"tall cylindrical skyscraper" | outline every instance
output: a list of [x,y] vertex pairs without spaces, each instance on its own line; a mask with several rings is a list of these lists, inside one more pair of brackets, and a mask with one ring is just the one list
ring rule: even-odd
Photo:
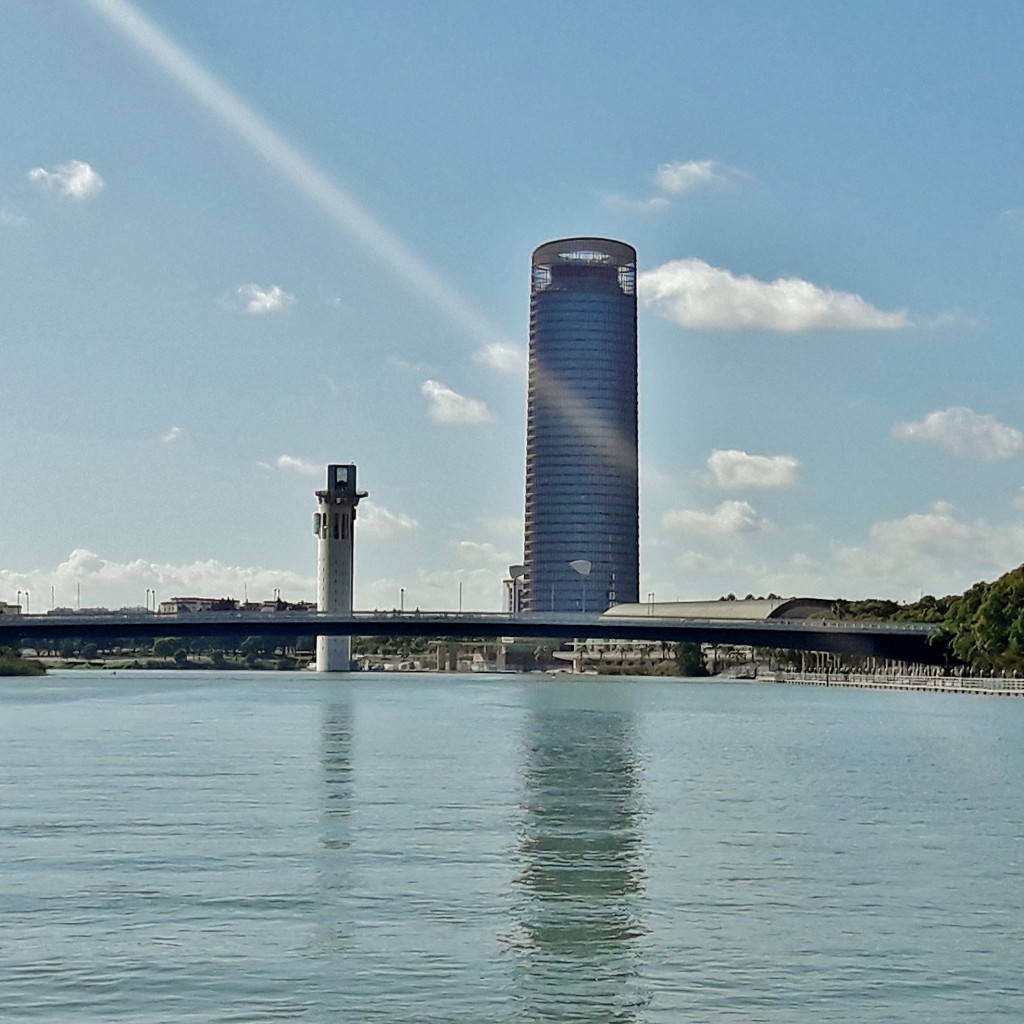
[[525,522],[526,612],[600,612],[614,604],[639,600],[639,546],[636,293],[636,251],[626,243],[600,238],[572,238],[545,243],[533,252],[530,329]]

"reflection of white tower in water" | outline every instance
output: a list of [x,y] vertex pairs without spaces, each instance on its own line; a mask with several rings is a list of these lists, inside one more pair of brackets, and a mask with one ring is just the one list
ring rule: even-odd
[[[357,503],[368,493],[356,490],[356,465],[328,465],[327,490],[317,490],[318,510],[314,517],[314,532],[318,538],[318,572],[317,603],[318,611],[347,615],[351,614],[353,605],[354,527]],[[349,671],[351,663],[351,636],[317,636],[316,668],[318,672]]]

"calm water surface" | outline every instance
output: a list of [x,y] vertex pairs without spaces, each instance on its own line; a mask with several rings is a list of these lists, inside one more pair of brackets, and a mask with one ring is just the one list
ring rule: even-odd
[[373,675],[323,681],[308,674],[124,673],[61,674],[0,684],[0,1020],[67,1022],[512,1022],[923,1022],[1024,1020],[1024,831],[1020,787],[1024,772],[1024,701],[735,683]]

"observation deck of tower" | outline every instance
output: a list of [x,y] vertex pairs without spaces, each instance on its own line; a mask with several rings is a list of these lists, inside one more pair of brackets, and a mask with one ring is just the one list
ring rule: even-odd
[[532,258],[526,472],[525,547],[526,587],[523,604],[525,612],[602,612],[613,604],[639,600],[639,528],[637,388],[636,252],[632,246],[610,239],[583,237],[551,241],[535,249]]

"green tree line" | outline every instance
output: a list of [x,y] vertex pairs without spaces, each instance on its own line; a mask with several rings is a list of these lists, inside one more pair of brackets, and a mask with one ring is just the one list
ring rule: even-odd
[[1008,675],[1024,673],[1024,564],[991,582],[978,582],[963,594],[938,597],[926,595],[916,602],[902,604],[884,599],[838,602],[835,609],[837,617],[880,621],[933,623],[940,626],[935,642],[945,646],[950,663],[962,665],[977,673],[992,673]]

